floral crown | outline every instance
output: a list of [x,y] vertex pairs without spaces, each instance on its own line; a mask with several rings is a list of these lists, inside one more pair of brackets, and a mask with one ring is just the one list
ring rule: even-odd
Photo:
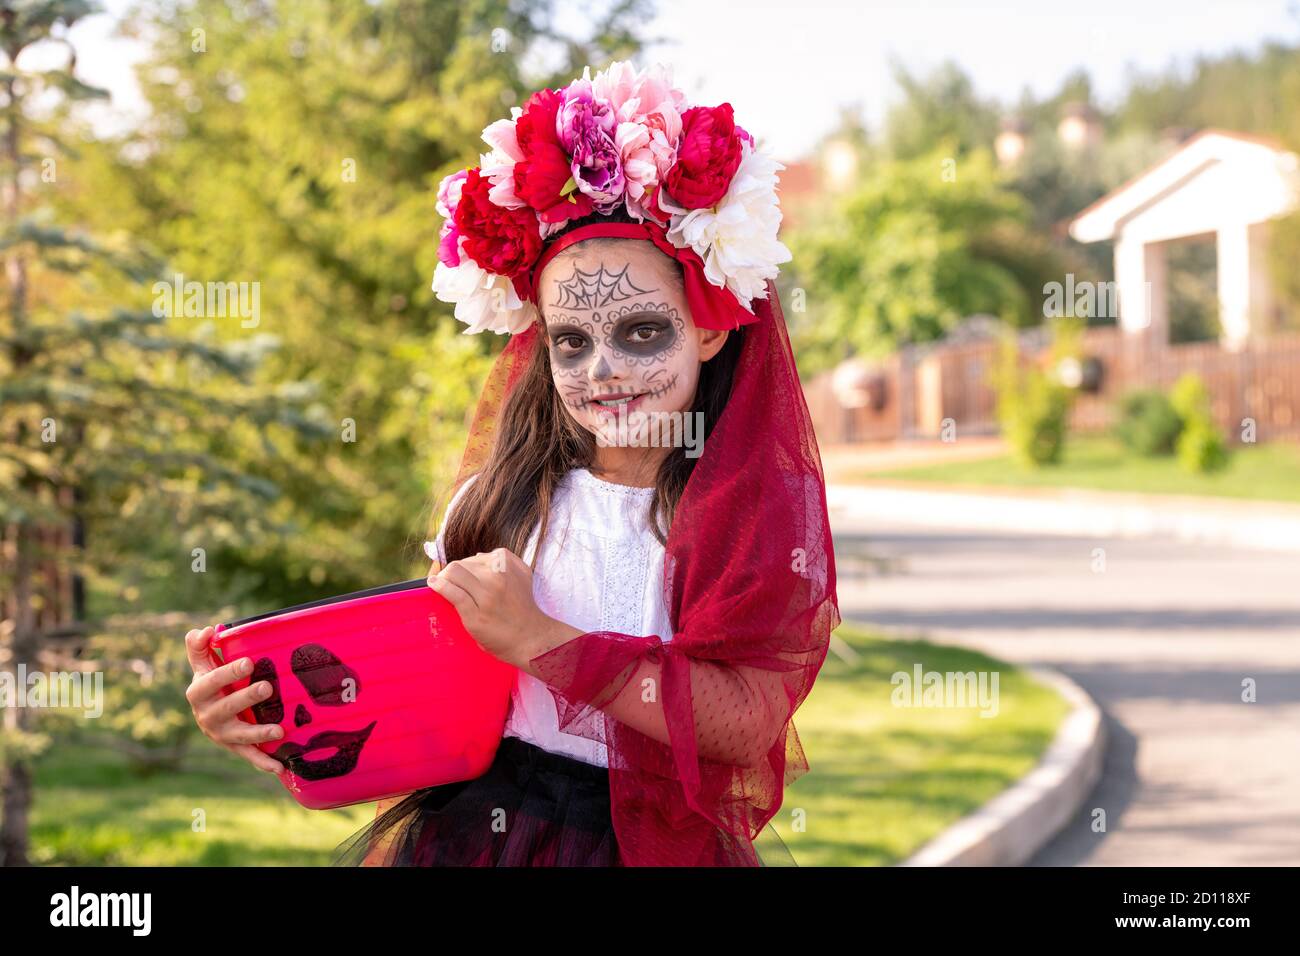
[[[777,171],[784,168],[734,122],[732,106],[688,107],[684,94],[672,85],[669,69],[658,65],[638,72],[629,62],[616,62],[591,78],[589,67],[563,90],[543,89],[484,130],[483,139],[491,148],[477,166],[445,176],[439,187],[436,208],[443,218],[433,288],[438,299],[455,304],[455,317],[469,326],[464,332],[522,332],[537,318],[535,277],[552,256],[571,243],[599,235],[648,239],[682,265],[688,302],[697,326],[729,329],[756,320],[751,301],[768,297],[767,283],[792,256],[777,237],[781,214],[776,193]],[[631,222],[597,221],[575,227],[547,246],[546,240],[575,220],[598,214],[611,216],[623,208]]]

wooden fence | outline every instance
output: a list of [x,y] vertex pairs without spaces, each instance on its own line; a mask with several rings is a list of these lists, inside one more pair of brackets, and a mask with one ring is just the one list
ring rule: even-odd
[[[1124,393],[1141,388],[1167,389],[1185,372],[1196,372],[1206,383],[1216,421],[1230,441],[1240,441],[1249,422],[1254,422],[1255,441],[1300,437],[1300,333],[1282,333],[1233,353],[1214,343],[1159,345],[1149,335],[1124,333],[1112,326],[1086,330],[1083,353],[1100,361],[1102,377],[1096,393],[1080,393],[1072,411],[1071,427],[1082,432],[1106,429],[1112,423],[1117,401]],[[904,349],[873,367],[871,401],[861,408],[844,408],[832,387],[830,372],[807,382],[805,392],[820,443],[832,444],[940,437],[945,421],[951,421],[958,434],[996,434],[995,393],[989,380],[999,345],[992,337]],[[1048,343],[1039,330],[1022,336],[1022,350],[1040,359]]]

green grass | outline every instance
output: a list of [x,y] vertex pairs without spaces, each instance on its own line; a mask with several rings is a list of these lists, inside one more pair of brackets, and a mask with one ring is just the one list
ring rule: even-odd
[[[191,769],[141,778],[129,772],[123,758],[112,751],[83,744],[55,745],[39,762],[31,838],[33,863],[48,865],[199,865],[203,866],[326,865],[336,845],[374,817],[374,804],[328,811],[310,811],[299,806],[275,779],[220,749],[199,740]],[[195,831],[196,810],[203,810],[205,829]]]
[[[795,723],[812,769],[786,790],[785,802],[772,823],[801,866],[886,865],[900,861],[955,821],[991,799],[1029,771],[1044,753],[1069,708],[1066,701],[1009,665],[976,652],[919,641],[887,640],[845,624],[835,632],[860,656],[850,665],[831,652]],[[984,718],[974,709],[895,707],[890,676],[901,671],[911,674],[918,661],[926,672],[998,671],[999,705],[996,717]],[[801,809],[804,830],[797,833],[792,824]]]
[[850,476],[853,481],[913,481],[975,486],[1074,488],[1109,491],[1225,497],[1230,498],[1300,502],[1300,446],[1281,442],[1233,448],[1227,469],[1213,474],[1193,474],[1181,468],[1174,457],[1145,458],[1129,452],[1112,439],[1099,436],[1070,436],[1062,464],[1033,469],[1020,466],[1008,456],[950,462],[885,471],[863,472]]
[[[795,718],[812,769],[790,787],[773,825],[800,865],[876,865],[896,862],[954,821],[1000,792],[1032,767],[1049,744],[1067,708],[1063,700],[1006,665],[973,652],[916,641],[885,640],[845,624],[835,633],[860,655],[851,665],[830,653],[812,693]],[[336,844],[374,817],[374,804],[314,812],[300,808],[275,780],[200,740],[187,770],[142,779],[129,772],[123,759],[111,750],[78,743],[57,744],[39,760],[32,833],[33,862],[60,865],[326,865]],[[1000,674],[999,715],[982,719],[975,710],[892,707],[890,676],[920,663],[928,671],[997,670]],[[205,812],[206,829],[197,833],[192,826],[196,808]],[[795,810],[802,811],[805,829],[793,831]]]

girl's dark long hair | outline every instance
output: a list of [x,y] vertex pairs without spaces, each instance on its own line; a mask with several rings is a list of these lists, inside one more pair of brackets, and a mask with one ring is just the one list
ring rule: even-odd
[[[592,466],[597,446],[595,436],[570,417],[553,383],[546,335],[539,334],[527,369],[504,402],[486,464],[452,511],[442,535],[449,562],[504,546],[522,557],[534,528],[540,526],[538,555],[546,535],[551,506],[558,484],[571,469]],[[730,332],[721,350],[702,366],[690,414],[702,413],[705,446],[728,401],[744,334],[744,328]],[[652,533],[665,545],[675,510],[698,458],[687,455],[685,447],[673,447],[658,466],[648,517]],[[586,222],[620,220],[617,216],[594,215],[572,222],[549,241]],[[584,241],[597,243],[617,241],[598,237]]]

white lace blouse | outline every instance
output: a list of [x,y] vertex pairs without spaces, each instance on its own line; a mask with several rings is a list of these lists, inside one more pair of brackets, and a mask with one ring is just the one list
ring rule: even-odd
[[[554,495],[547,538],[533,581],[534,600],[545,614],[586,631],[608,630],[637,636],[658,635],[664,642],[672,640],[672,629],[663,594],[664,548],[651,532],[647,514],[655,489],[633,487],[604,481],[583,467],[568,472]],[[556,705],[547,684],[520,670],[513,695],[504,735],[518,737],[546,750],[600,766],[608,766],[605,744],[559,731]],[[441,530],[464,492],[477,476],[472,476],[458,490],[444,513]],[[537,546],[538,528],[534,527],[522,559],[531,564]],[[442,529],[434,542],[440,564],[446,564]]]

